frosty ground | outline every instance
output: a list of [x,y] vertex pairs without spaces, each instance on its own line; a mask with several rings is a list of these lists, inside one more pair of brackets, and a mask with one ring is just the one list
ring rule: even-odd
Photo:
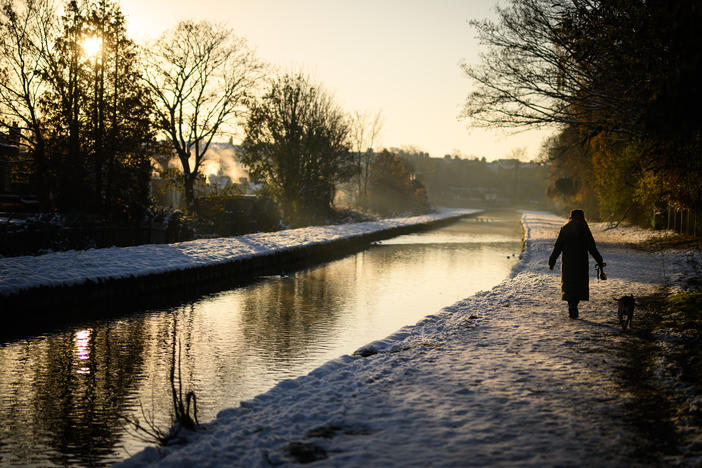
[[[627,364],[621,350],[633,336],[620,330],[616,322],[616,305],[612,299],[628,293],[640,297],[658,292],[662,287],[681,288],[699,265],[699,252],[670,250],[654,254],[627,247],[654,234],[631,227],[605,231],[603,225],[592,225],[593,233],[607,265],[608,282],[591,281],[591,302],[581,304],[581,320],[570,320],[560,296],[558,271],[548,271],[546,260],[563,219],[544,213],[525,213],[525,250],[510,277],[490,291],[482,292],[446,308],[412,326],[323,365],[306,376],[282,382],[268,392],[221,413],[200,431],[188,434],[186,445],[148,448],[125,461],[123,466],[283,466],[312,461],[315,466],[624,466],[671,464],[700,465],[702,458],[693,454],[666,456],[659,453],[642,453],[640,448],[647,443],[627,412],[636,398],[620,384],[619,371]],[[700,434],[687,434],[689,442],[700,442]]]

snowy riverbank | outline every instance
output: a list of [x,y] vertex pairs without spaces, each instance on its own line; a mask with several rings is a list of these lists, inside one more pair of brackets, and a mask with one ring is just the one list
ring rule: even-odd
[[409,227],[425,225],[482,211],[469,209],[453,209],[421,216],[388,219],[371,222],[311,227],[264,233],[259,233],[227,238],[203,239],[172,244],[151,244],[122,248],[118,247],[77,251],[56,252],[43,255],[0,258],[0,297],[14,295],[24,291],[42,288],[62,287],[150,276],[244,261],[252,258],[270,256],[297,249],[307,249],[344,240],[352,240],[366,236]]
[[366,345],[358,355],[343,356],[302,377],[282,382],[268,392],[223,412],[202,431],[189,436],[188,445],[146,449],[124,463],[127,467],[152,463],[163,466],[247,466],[293,465],[301,461],[317,460],[316,466],[484,466],[507,465],[530,466],[626,466],[676,462],[633,455],[642,435],[627,422],[627,406],[634,397],[623,389],[616,376],[624,361],[620,348],[632,336],[617,328],[614,298],[629,293],[639,296],[655,293],[663,286],[681,287],[692,272],[691,259],[699,263],[698,252],[668,251],[653,254],[626,247],[651,237],[652,233],[628,227],[605,232],[602,225],[592,225],[593,233],[607,265],[608,282],[591,281],[591,301],[581,305],[581,320],[570,320],[560,296],[558,271],[549,271],[546,262],[562,219],[543,213],[526,213],[523,219],[526,233],[526,250],[509,278],[492,290],[474,295],[380,341]]

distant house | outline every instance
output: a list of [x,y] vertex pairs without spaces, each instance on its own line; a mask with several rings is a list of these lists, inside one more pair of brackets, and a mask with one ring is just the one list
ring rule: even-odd
[[[197,198],[230,193],[243,194],[251,194],[255,188],[250,182],[248,172],[240,165],[237,153],[238,147],[230,143],[213,143],[208,150],[200,172],[203,177],[197,179],[194,188]],[[151,184],[151,194],[157,205],[170,208],[185,209],[184,195],[176,182],[176,177],[181,168],[180,163],[173,153],[166,153],[153,158],[154,168]]]
[[487,163],[488,167],[495,172],[502,170],[529,169],[539,167],[542,165],[536,162],[527,162],[521,161],[517,159],[500,159]]
[[498,172],[500,169],[505,170],[512,170],[519,166],[523,164],[517,159],[499,159],[488,163],[488,167],[495,172]]
[[216,192],[222,192],[227,190],[233,187],[233,182],[230,176],[220,173],[218,174],[211,174],[207,176],[207,181],[208,185],[212,186]]

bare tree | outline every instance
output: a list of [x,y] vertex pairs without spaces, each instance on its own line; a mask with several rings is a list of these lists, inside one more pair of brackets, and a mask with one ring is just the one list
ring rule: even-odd
[[632,65],[630,41],[636,41],[634,36],[613,42],[610,34],[615,30],[625,30],[624,24],[626,1],[608,3],[595,0],[512,0],[507,8],[497,8],[498,21],[471,21],[481,42],[487,49],[479,66],[463,64],[462,69],[477,85],[467,100],[462,116],[468,118],[474,126],[513,127],[537,127],[547,125],[576,125],[594,134],[603,130],[622,134],[631,135],[641,114],[638,99],[629,87],[627,67]]
[[205,21],[197,23],[190,21],[182,21],[174,29],[163,34],[152,47],[146,62],[144,78],[154,95],[158,127],[171,143],[181,163],[186,201],[190,210],[196,209],[194,185],[210,145],[215,138],[234,128],[243,114],[247,100],[259,78],[263,75],[264,67],[256,58],[243,39],[234,35],[231,29]]
[[[695,2],[673,2],[636,0],[509,0],[506,8],[497,8],[497,21],[472,22],[486,51],[479,66],[463,65],[464,72],[475,82],[475,89],[468,97],[463,114],[474,126],[523,127],[554,125],[567,134],[563,141],[577,144],[583,151],[567,151],[563,155],[574,162],[560,166],[570,170],[559,179],[592,179],[593,171],[599,180],[596,195],[603,210],[609,213],[612,199],[620,200],[614,211],[629,212],[630,198],[637,197],[641,213],[656,212],[654,192],[680,206],[702,207],[700,148],[702,144],[702,120],[696,111],[702,104],[702,94],[698,82],[702,67],[699,25],[702,20],[702,11]],[[578,153],[591,160],[583,171]]]
[[520,147],[516,147],[509,151],[506,155],[506,159],[513,159],[524,162],[528,162],[528,156],[527,147],[524,146]]
[[[0,125],[15,124],[25,130],[14,134],[21,139],[15,143],[28,150],[33,159],[34,169],[41,179],[47,176],[46,142],[39,108],[40,98],[46,87],[45,71],[47,52],[57,33],[57,20],[51,0],[2,0],[0,18]],[[44,179],[39,181],[38,186],[44,197],[48,194],[48,185]]]
[[367,200],[367,192],[370,175],[370,168],[374,154],[374,146],[382,130],[383,123],[382,118],[382,113],[380,110],[375,113],[355,111],[351,117],[350,136],[349,136],[355,158],[355,164],[357,181],[358,197],[357,203],[362,207],[365,207]]

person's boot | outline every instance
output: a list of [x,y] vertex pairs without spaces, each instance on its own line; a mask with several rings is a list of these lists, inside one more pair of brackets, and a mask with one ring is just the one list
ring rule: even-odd
[[569,302],[569,317],[572,319],[577,319],[579,314],[578,312],[577,303],[575,302]]

